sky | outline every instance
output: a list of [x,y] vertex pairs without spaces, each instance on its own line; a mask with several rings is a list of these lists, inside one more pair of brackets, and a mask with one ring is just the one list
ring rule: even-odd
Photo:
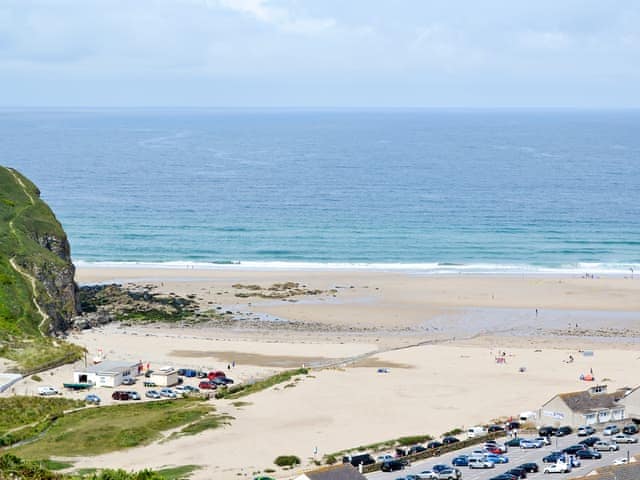
[[0,0],[0,107],[63,106],[312,107],[533,107],[640,108],[640,1],[590,0],[113,0]]

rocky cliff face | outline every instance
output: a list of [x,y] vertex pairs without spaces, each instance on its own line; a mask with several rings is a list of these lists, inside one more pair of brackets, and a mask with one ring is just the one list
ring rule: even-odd
[[75,270],[71,261],[69,244],[65,233],[52,211],[40,198],[40,192],[28,179],[13,169],[0,167],[0,322],[11,323],[26,333],[50,334],[67,330],[70,319],[79,312],[78,288],[74,281]]

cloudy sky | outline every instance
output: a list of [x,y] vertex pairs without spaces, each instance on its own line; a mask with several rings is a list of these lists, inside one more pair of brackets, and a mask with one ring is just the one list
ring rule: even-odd
[[512,107],[517,106],[640,107],[640,1],[588,0],[139,0],[0,0],[0,106],[364,106],[420,106]]

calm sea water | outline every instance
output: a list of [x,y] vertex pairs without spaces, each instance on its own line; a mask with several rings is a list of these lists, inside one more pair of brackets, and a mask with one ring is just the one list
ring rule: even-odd
[[211,264],[339,266],[351,264],[430,271],[546,271],[627,272],[633,267],[640,273],[640,112],[547,111],[391,111],[161,110],[9,111],[0,111],[0,163],[15,167],[35,181],[67,230],[75,262],[163,262]]

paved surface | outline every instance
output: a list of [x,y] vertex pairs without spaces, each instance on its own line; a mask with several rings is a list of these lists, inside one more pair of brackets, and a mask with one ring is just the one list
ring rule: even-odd
[[[509,459],[509,463],[503,464],[496,464],[495,468],[489,469],[470,469],[466,467],[458,467],[463,473],[463,480],[485,480],[505,472],[511,468],[527,462],[534,462],[538,464],[541,472],[528,474],[527,479],[537,480],[558,478],[563,479],[585,475],[599,466],[611,465],[617,458],[626,457],[628,450],[631,456],[640,454],[640,444],[620,444],[620,450],[613,452],[601,452],[602,458],[598,460],[580,460],[582,463],[581,467],[574,468],[569,474],[542,474],[544,464],[541,459],[553,451],[562,449],[577,443],[584,438],[574,434],[569,436],[559,438],[551,437],[551,445],[536,449],[521,449],[517,447],[510,447],[506,455]],[[440,463],[450,465],[453,458],[463,454],[470,454],[472,450],[483,447],[478,445],[417,462],[401,471],[389,472],[377,472],[366,475],[369,480],[393,480],[402,478],[407,474],[430,470],[433,465]],[[608,439],[598,431],[595,435],[603,439]]]

